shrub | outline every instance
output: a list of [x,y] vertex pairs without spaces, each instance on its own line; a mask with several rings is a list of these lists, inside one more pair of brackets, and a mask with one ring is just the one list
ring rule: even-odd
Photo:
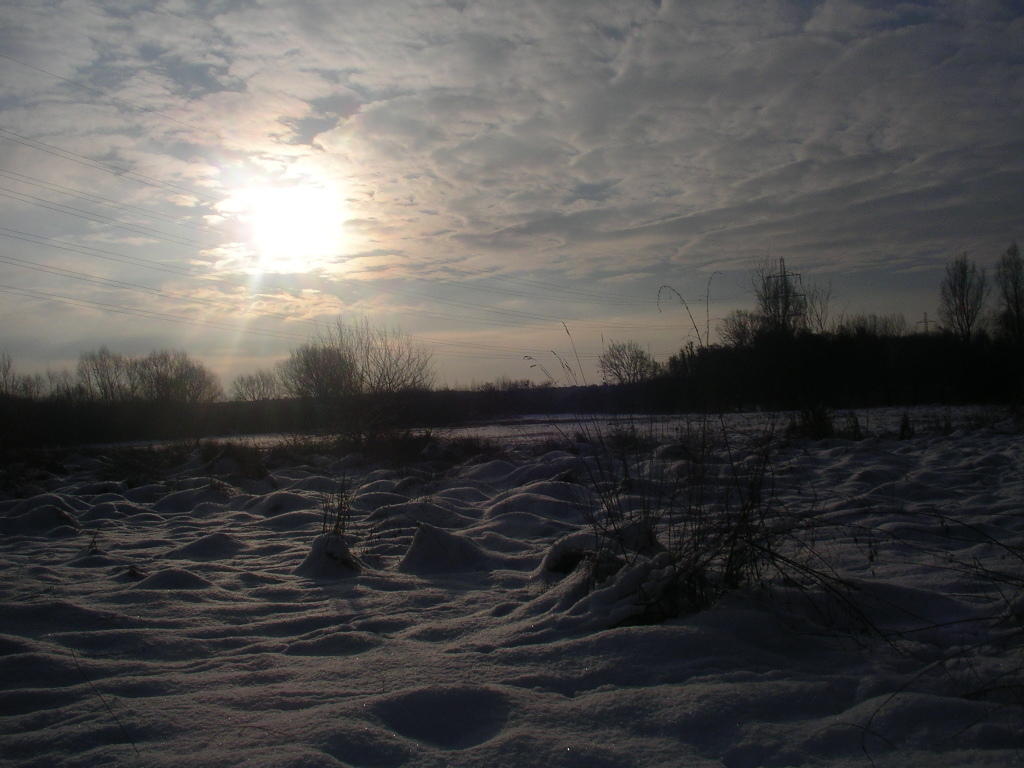
[[832,415],[828,409],[821,405],[803,408],[796,417],[792,419],[786,431],[787,436],[808,438],[813,440],[826,439],[834,436],[835,432]]
[[637,611],[626,623],[647,623],[708,608],[728,591],[760,580],[767,569],[775,564],[775,541],[787,528],[767,485],[769,440],[762,441],[754,462],[733,462],[727,434],[718,441],[707,419],[688,437],[684,462],[670,463],[656,457],[651,446],[658,442],[651,436],[626,442],[606,439],[593,425],[581,424],[578,428],[596,449],[593,455],[581,457],[580,475],[593,492],[598,504],[587,508],[586,519],[594,537],[594,550],[581,558],[590,568],[593,587],[639,567],[649,573],[637,581]]
[[322,513],[322,534],[339,537],[343,539],[347,538],[352,517],[351,500],[352,496],[347,479],[344,475],[340,480],[338,490],[320,494],[320,505]]
[[911,439],[914,435],[914,430],[910,420],[908,412],[904,411],[902,415],[899,427],[898,438],[901,440]]

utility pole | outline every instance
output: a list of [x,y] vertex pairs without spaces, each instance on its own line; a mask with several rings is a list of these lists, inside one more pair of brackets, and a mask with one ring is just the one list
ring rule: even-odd
[[937,322],[929,320],[928,317],[927,312],[923,312],[923,319],[917,322],[917,325],[923,325],[925,334],[928,334],[930,325],[937,325]]
[[766,284],[771,286],[768,293],[771,299],[770,307],[778,315],[776,319],[781,327],[788,328],[795,324],[793,320],[805,316],[806,298],[802,288],[802,277],[800,273],[791,272],[786,269],[784,258],[780,256],[778,273],[765,276]]

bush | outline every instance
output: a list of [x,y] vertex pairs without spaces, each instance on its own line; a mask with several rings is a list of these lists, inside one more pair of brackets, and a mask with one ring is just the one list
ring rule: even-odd
[[591,455],[581,457],[580,474],[598,502],[587,508],[586,518],[594,539],[594,549],[578,557],[590,567],[592,588],[616,579],[634,579],[637,608],[624,623],[647,623],[706,609],[732,589],[764,583],[769,574],[783,573],[793,580],[811,578],[838,590],[838,582],[829,572],[805,564],[782,551],[798,549],[803,520],[777,503],[772,490],[770,453],[773,442],[771,430],[742,446],[752,459],[735,459],[733,438],[723,429],[719,435],[707,418],[681,439],[682,445],[659,449],[663,456],[686,456],[682,462],[670,462],[655,456],[651,446],[659,442],[652,437],[624,442],[606,439],[596,425],[581,423],[577,429],[596,450]]
[[[831,438],[836,435],[831,412],[822,405],[803,408],[799,413],[790,423],[786,431],[788,437],[802,437],[814,440]],[[859,424],[856,428],[859,433]]]

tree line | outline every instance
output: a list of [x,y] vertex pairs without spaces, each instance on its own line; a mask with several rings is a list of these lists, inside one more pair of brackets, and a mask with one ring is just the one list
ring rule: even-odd
[[87,401],[113,403],[136,402],[187,403],[213,402],[223,397],[223,391],[217,376],[200,362],[192,359],[181,350],[158,350],[137,358],[112,352],[103,345],[97,350],[81,354],[75,370],[48,371],[44,374],[20,374],[15,371],[10,355],[5,352],[0,353],[0,396],[28,399],[48,399],[81,402]]
[[74,370],[48,371],[44,374],[18,374],[8,353],[0,353],[0,438],[22,442],[33,432],[37,442],[78,442],[170,437],[198,437],[205,432],[322,431],[363,438],[412,420],[420,401],[413,396],[431,388],[434,373],[430,354],[401,331],[375,327],[364,320],[349,324],[338,322],[295,350],[275,367],[236,377],[230,389],[235,403],[229,402],[215,374],[181,350],[159,350],[136,358],[115,353],[104,347],[81,354]]
[[[811,334],[836,339],[844,337],[901,337],[916,334],[902,313],[834,315],[831,308],[832,284],[803,286],[786,268],[781,258],[777,266],[765,261],[754,270],[752,284],[756,308],[734,310],[718,324],[719,348],[742,349],[782,338],[795,338]],[[1024,263],[1017,243],[1013,242],[998,259],[992,280],[965,252],[948,261],[939,289],[939,333],[966,343],[974,341],[983,344],[993,341],[1011,349],[1024,349]],[[662,365],[636,340],[609,343],[597,363],[604,382],[615,384],[634,384],[685,371],[687,359],[693,357],[696,351],[715,347],[708,341],[709,329],[702,332],[690,313],[697,341],[670,359],[667,365]]]
[[33,419],[75,439],[121,439],[180,435],[208,429],[242,431],[315,429],[364,436],[401,424],[490,417],[507,412],[540,412],[574,407],[567,394],[590,409],[671,411],[716,408],[885,405],[930,402],[1024,401],[1024,263],[1015,242],[1000,257],[991,276],[963,253],[949,261],[939,287],[939,332],[911,328],[902,314],[833,314],[831,285],[803,285],[782,261],[762,264],[752,273],[753,310],[734,310],[717,325],[719,341],[711,344],[709,326],[702,330],[681,295],[697,336],[662,365],[636,340],[609,342],[597,362],[603,386],[564,388],[532,385],[528,380],[500,381],[463,393],[433,391],[434,369],[430,353],[401,331],[375,327],[365,320],[345,325],[340,321],[297,348],[276,366],[235,377],[227,394],[212,371],[180,350],[158,350],[134,358],[102,348],[81,354],[75,369],[39,374],[18,374],[8,353],[0,353],[0,399],[8,430],[33,428],[24,404],[34,402]]
[[718,324],[719,344],[709,343],[709,329],[700,329],[683,297],[696,337],[661,366],[634,340],[608,346],[598,365],[607,382],[635,386],[646,383],[645,405],[655,409],[758,407],[803,407],[811,403],[838,406],[907,404],[925,402],[1021,402],[1024,398],[1024,262],[1015,241],[999,257],[992,278],[965,253],[948,261],[939,288],[939,329],[911,327],[902,313],[835,315],[831,308],[832,285],[804,285],[781,258],[776,265],[766,261],[753,271],[752,289],[756,307],[733,311]]

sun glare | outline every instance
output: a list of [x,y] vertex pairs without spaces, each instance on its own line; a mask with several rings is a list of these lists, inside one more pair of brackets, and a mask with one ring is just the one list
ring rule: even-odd
[[239,191],[237,201],[240,214],[248,229],[248,238],[257,258],[255,269],[260,272],[274,272],[287,273],[311,271],[325,264],[328,259],[341,251],[344,219],[340,196],[332,188],[311,185],[249,187]]

